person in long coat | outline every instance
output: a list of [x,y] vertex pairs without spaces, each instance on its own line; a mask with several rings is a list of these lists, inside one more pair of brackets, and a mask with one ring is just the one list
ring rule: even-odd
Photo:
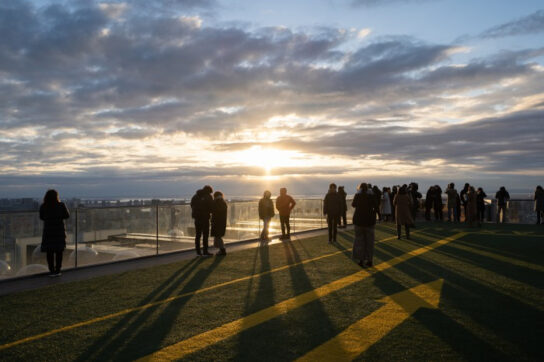
[[536,224],[540,224],[544,213],[544,189],[540,185],[536,187],[536,188],[534,196],[535,206],[534,204],[534,209],[537,215],[537,220]]
[[355,235],[352,254],[353,258],[359,260],[358,264],[362,267],[373,267],[373,256],[375,237],[375,228],[377,211],[379,206],[378,202],[374,194],[369,194],[367,183],[362,183],[359,187],[358,191],[353,198],[352,205],[355,209],[353,216],[353,220]]
[[342,210],[342,200],[336,189],[336,184],[332,183],[329,185],[329,189],[324,199],[323,204],[323,213],[327,218],[328,231],[329,243],[337,242],[337,229],[338,221],[340,217]]
[[383,187],[382,195],[380,203],[380,212],[381,216],[385,219],[383,220],[388,222],[391,215],[391,202],[390,197],[389,190],[387,187]]
[[413,223],[412,215],[411,211],[412,211],[411,199],[408,193],[406,186],[402,186],[399,190],[394,200],[395,212],[395,216],[397,228],[397,233],[398,239],[401,239],[401,229],[403,224],[405,226],[406,238],[410,240],[410,227]]
[[260,237],[262,241],[266,241],[270,240],[269,235],[269,226],[271,219],[275,216],[274,205],[273,201],[271,199],[271,192],[267,190],[263,192],[263,197],[259,201],[258,207],[259,213],[259,218],[263,220],[263,228]]
[[220,250],[216,255],[226,255],[225,246],[223,240],[226,231],[227,219],[227,205],[224,199],[222,192],[216,191],[214,194],[214,199],[212,208],[211,227],[211,236],[214,237],[214,246]]
[[456,189],[455,190],[455,185],[454,183],[450,183],[446,189],[447,199],[448,217],[448,221],[453,222],[458,222],[458,205],[457,201],[458,197],[458,193]]
[[479,187],[477,190],[476,194],[477,202],[477,213],[479,222],[484,222],[485,220],[485,199],[488,195],[484,192],[483,188]]
[[442,194],[442,190],[440,186],[435,184],[434,189],[434,202],[433,206],[435,218],[435,220],[443,221],[443,209]]
[[478,219],[477,210],[477,198],[475,190],[473,186],[470,186],[469,189],[466,194],[466,209],[465,207],[467,219],[466,221],[471,228],[475,222],[479,226],[480,224]]
[[345,191],[345,187],[343,186],[339,186],[338,189],[338,193],[342,201],[342,205],[341,203],[342,208],[340,216],[338,222],[338,227],[341,228],[346,228],[347,226],[347,202],[346,200],[347,194]]
[[40,219],[43,220],[43,231],[42,236],[41,251],[46,252],[46,256],[50,273],[50,276],[60,276],[62,266],[63,252],[66,246],[66,233],[64,220],[69,218],[69,213],[65,204],[59,200],[59,193],[55,190],[51,189],[46,192],[43,202],[39,210]]

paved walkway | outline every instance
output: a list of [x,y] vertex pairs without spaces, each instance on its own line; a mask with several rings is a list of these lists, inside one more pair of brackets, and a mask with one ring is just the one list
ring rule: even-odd
[[[112,263],[68,269],[62,271],[62,276],[55,278],[51,278],[46,274],[41,274],[5,280],[0,281],[0,296],[9,294],[37,289],[53,285],[85,280],[100,276],[115,274],[133,270],[140,269],[177,262],[194,258],[195,254],[194,249],[172,253],[120,261]],[[261,243],[258,239],[250,240],[232,243],[226,245],[227,251],[229,253],[241,250],[259,247]],[[292,240],[307,238],[314,236],[326,234],[327,229],[314,230],[294,233],[292,235]],[[276,234],[268,244],[269,245],[277,244],[282,242]],[[353,227],[348,226],[348,231]]]

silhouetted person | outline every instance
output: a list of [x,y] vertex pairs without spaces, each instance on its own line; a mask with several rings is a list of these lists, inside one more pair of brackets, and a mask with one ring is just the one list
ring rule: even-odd
[[263,220],[263,229],[260,235],[261,241],[270,241],[269,234],[269,225],[271,220],[275,215],[274,208],[274,204],[271,199],[271,195],[270,191],[266,190],[263,194],[263,198],[260,199],[258,204],[259,214],[259,218]]
[[43,220],[43,231],[42,236],[41,251],[46,253],[47,262],[50,273],[49,275],[53,277],[61,275],[63,252],[66,246],[66,233],[64,220],[69,218],[69,213],[67,208],[63,202],[60,202],[58,193],[55,189],[50,189],[45,194],[42,205],[40,206],[39,213],[40,219]]
[[392,188],[390,201],[391,201],[392,219],[393,222],[395,222],[395,214],[394,199],[398,192],[398,186],[393,186]]
[[376,216],[379,205],[375,197],[375,194],[369,194],[367,191],[367,185],[363,182],[359,187],[358,191],[355,195],[351,205],[355,208],[353,220],[355,235],[353,247],[353,258],[359,260],[359,265],[363,267],[373,267],[373,257],[375,234],[374,228],[376,223]]
[[222,192],[216,191],[213,196],[214,196],[213,204],[212,208],[211,227],[211,234],[214,239],[214,246],[220,250],[216,255],[226,255],[226,251],[224,243],[223,238],[226,232],[227,220],[227,212],[228,206],[224,199]]
[[465,222],[467,222],[467,193],[469,189],[470,186],[469,183],[465,183],[464,187],[461,191],[459,195],[461,204],[463,207],[465,219]]
[[434,204],[434,200],[435,194],[434,186],[430,186],[426,194],[425,205],[425,219],[428,221],[432,220],[431,219],[431,210]]
[[280,188],[280,195],[276,199],[276,208],[279,213],[282,235],[280,239],[284,240],[286,239],[290,239],[290,213],[296,204],[294,200],[291,196],[287,194],[287,188]]
[[414,182],[411,182],[408,191],[409,192],[409,196],[411,196],[411,213],[413,222],[412,226],[415,227],[415,221],[417,216],[417,212],[419,207],[419,201],[422,197],[422,195],[418,190],[418,184]]
[[[210,218],[212,211],[213,203],[213,199],[211,195],[213,191],[212,187],[206,184],[202,189],[198,190],[191,200],[192,216],[194,220],[195,228],[195,248],[198,256],[208,256],[213,255],[208,252],[208,243],[210,227]],[[201,254],[200,238],[202,237],[203,244],[203,251]]]
[[448,221],[453,222],[459,222],[458,213],[458,203],[457,201],[459,197],[454,183],[450,183],[446,189],[447,199],[448,217]]
[[[374,194],[376,205],[380,205],[381,200],[382,196],[382,192],[381,191],[377,185],[374,185],[372,188],[372,193]],[[382,218],[381,211],[378,206],[377,211],[377,215],[379,221],[380,219],[380,222]]]
[[405,226],[406,238],[410,240],[410,231],[409,229],[413,222],[411,210],[413,210],[412,205],[412,200],[407,190],[406,185],[403,185],[398,191],[398,193],[395,197],[394,201],[395,209],[395,214],[397,229],[397,235],[399,240],[401,237],[401,229],[403,225]]
[[480,224],[477,212],[477,197],[476,192],[473,186],[469,186],[469,189],[466,194],[466,200],[467,198],[466,207],[466,221],[471,228],[475,223],[480,227]]
[[443,221],[443,207],[442,194],[442,190],[440,186],[435,184],[434,189],[434,194],[433,205],[435,220]]
[[340,216],[342,208],[342,201],[340,196],[336,190],[336,184],[332,183],[329,185],[329,189],[324,199],[323,208],[323,212],[327,219],[329,243],[336,242],[337,240],[337,230],[338,220]]
[[346,200],[347,194],[346,194],[344,186],[339,186],[338,189],[338,193],[341,199],[342,203],[342,208],[340,216],[338,220],[338,224],[340,228],[346,228],[347,226],[347,204]]
[[[509,194],[506,190],[504,186],[501,186],[499,190],[496,194],[495,197],[497,200],[497,223],[502,222],[500,223],[505,223],[507,218],[506,219],[506,214],[507,204],[510,199],[510,195]],[[502,212],[502,221],[500,217]]]
[[537,186],[535,191],[534,198],[535,203],[534,204],[534,209],[537,215],[537,220],[536,224],[541,224],[541,221],[544,214],[544,191],[541,185]]
[[391,209],[392,211],[389,189],[385,186],[382,190],[382,196],[379,204],[380,206],[380,213],[386,222],[389,221],[391,214]]
[[477,202],[477,213],[479,222],[484,222],[485,220],[485,199],[487,196],[483,189],[480,186],[477,190],[476,194]]

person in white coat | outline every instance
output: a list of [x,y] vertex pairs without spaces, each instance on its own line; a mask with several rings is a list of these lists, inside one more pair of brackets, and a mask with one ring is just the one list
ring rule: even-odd
[[384,221],[389,221],[391,214],[391,205],[389,189],[387,187],[383,187],[382,195],[380,203],[380,213],[383,218]]

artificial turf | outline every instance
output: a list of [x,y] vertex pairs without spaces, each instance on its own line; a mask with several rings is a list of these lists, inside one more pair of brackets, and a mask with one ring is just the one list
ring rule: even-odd
[[[461,232],[467,232],[462,237],[381,271],[373,272],[369,277],[263,322],[216,343],[207,343],[198,351],[186,356],[185,360],[294,360],[334,337],[354,323],[377,310],[383,305],[383,297],[438,279],[445,279],[438,309],[420,309],[359,356],[359,360],[544,360],[541,344],[544,328],[544,232],[541,227],[526,225],[485,225],[480,229],[442,223],[422,223],[409,240],[396,240],[392,224],[381,224],[376,227],[376,241],[384,240],[376,244],[374,265],[379,264]],[[230,253],[226,256],[190,260],[0,297],[0,361],[64,360],[134,360],[191,337],[252,314],[360,271],[360,267],[351,260],[350,252],[353,236],[352,231],[340,231],[338,244],[328,244],[325,235]],[[6,348],[1,347],[20,339],[123,311],[127,312],[98,321]],[[158,304],[131,311],[125,310],[154,302]],[[238,282],[217,286],[240,278]]]

